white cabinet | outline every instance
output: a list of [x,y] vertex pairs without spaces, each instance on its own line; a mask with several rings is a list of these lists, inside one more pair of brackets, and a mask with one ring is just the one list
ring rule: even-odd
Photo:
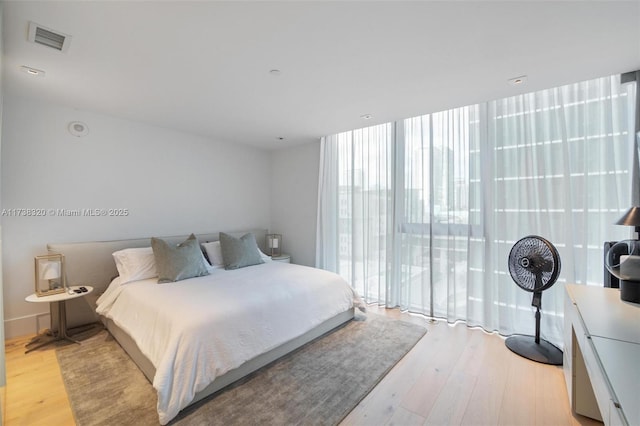
[[638,363],[640,359],[640,305],[621,301],[618,289],[568,284],[566,288],[565,309],[565,332],[564,373],[571,405],[576,413],[603,421],[607,425],[640,425],[640,367]]

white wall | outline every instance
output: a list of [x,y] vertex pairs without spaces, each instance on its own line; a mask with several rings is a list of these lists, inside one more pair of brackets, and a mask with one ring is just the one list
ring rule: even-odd
[[[36,332],[36,316],[41,328],[48,325],[48,305],[26,303],[23,299],[34,291],[33,256],[46,253],[46,243],[130,238],[245,229],[252,227],[268,228],[270,223],[270,154],[266,151],[228,143],[221,143],[202,137],[51,104],[43,104],[27,98],[5,95],[1,161],[1,205],[3,209],[33,208],[46,209],[95,209],[124,208],[130,210],[127,217],[57,217],[48,213],[43,217],[2,216],[4,283],[5,330],[7,338]],[[72,136],[67,130],[68,122],[84,121],[91,131],[83,139]]]
[[320,142],[273,151],[272,155],[271,217],[272,231],[283,234],[283,251],[291,255],[293,263],[311,266],[315,266],[316,219],[317,211],[318,181],[320,150]]

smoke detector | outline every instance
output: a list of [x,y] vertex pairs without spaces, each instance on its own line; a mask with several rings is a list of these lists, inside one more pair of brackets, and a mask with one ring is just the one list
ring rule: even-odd
[[73,136],[80,137],[86,136],[89,132],[88,126],[84,123],[79,121],[73,121],[68,124],[68,130]]
[[71,36],[33,22],[29,23],[28,41],[57,50],[61,52],[65,52],[67,51],[72,37]]

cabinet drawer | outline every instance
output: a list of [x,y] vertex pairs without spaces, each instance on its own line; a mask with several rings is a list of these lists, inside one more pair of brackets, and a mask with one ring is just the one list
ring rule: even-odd
[[592,340],[587,336],[583,335],[583,339],[584,344],[579,347],[582,354],[584,362],[591,384],[592,389],[596,399],[599,410],[603,420],[608,419],[610,409],[611,395],[609,387],[594,348]]

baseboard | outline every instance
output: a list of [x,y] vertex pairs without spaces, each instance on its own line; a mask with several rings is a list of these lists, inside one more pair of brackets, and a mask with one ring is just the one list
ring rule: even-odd
[[6,319],[4,323],[5,339],[9,339],[29,335],[33,335],[43,330],[50,328],[50,316],[49,312],[44,312],[42,313],[34,314],[12,319]]

